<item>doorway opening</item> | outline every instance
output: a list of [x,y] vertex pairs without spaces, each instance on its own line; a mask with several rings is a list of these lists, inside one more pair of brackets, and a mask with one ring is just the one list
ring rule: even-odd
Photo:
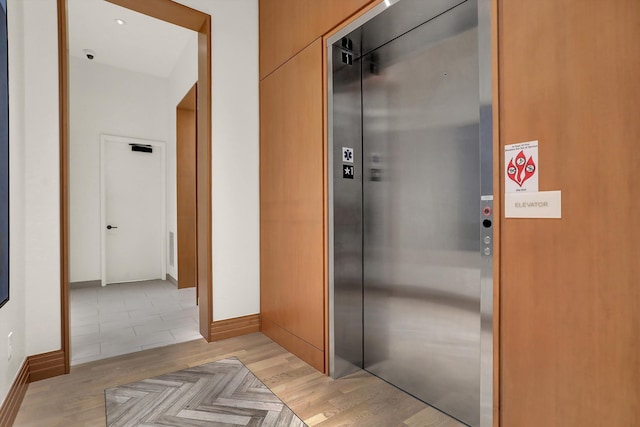
[[[198,11],[168,0],[142,1],[115,0],[108,2],[153,18],[197,32],[197,57],[198,103],[197,107],[198,127],[196,147],[197,155],[197,197],[196,202],[197,218],[192,218],[192,222],[196,224],[198,239],[196,252],[197,258],[197,286],[200,302],[196,316],[200,334],[208,341],[210,340],[211,308],[211,152],[211,105],[210,82],[211,69],[210,36],[210,16]],[[61,300],[62,348],[65,359],[65,372],[69,372],[70,362],[70,350],[69,281],[70,277],[69,262],[69,213],[69,85],[68,81],[69,65],[67,22],[67,0],[58,0],[60,85],[60,111],[61,229]]]

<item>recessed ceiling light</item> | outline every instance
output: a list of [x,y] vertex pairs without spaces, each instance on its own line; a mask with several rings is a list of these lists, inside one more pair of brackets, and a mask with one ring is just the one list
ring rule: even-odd
[[125,25],[126,23],[127,22],[122,19],[117,18],[117,19],[113,20],[118,24],[121,25]]

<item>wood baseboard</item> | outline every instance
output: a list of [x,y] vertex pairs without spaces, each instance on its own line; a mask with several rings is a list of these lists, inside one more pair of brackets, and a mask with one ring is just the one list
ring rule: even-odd
[[260,332],[261,324],[261,318],[260,314],[254,314],[252,315],[244,316],[235,318],[212,322],[210,328],[210,341],[216,341],[257,332]]
[[26,357],[22,364],[14,381],[10,388],[4,401],[0,407],[0,427],[8,427],[12,425],[14,421],[27,390],[29,383],[65,374],[65,363],[63,349]]
[[64,352],[60,350],[44,353],[27,357],[27,360],[29,372],[29,382],[33,382],[65,374],[65,367]]
[[16,417],[28,387],[29,379],[29,363],[27,358],[25,358],[12,385],[11,386],[5,399],[0,408],[0,427],[8,427],[12,425]]
[[263,317],[261,321],[261,332],[283,347],[319,371],[325,373],[324,352],[305,341],[273,322]]

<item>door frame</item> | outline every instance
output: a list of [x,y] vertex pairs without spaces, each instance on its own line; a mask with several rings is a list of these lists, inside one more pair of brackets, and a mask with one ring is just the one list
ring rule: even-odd
[[161,246],[161,255],[159,260],[161,267],[161,277],[166,278],[167,271],[166,244],[166,233],[167,229],[166,218],[166,192],[167,184],[166,145],[163,141],[158,141],[125,137],[106,134],[100,134],[100,205],[101,267],[101,284],[104,288],[107,284],[106,227],[105,229],[106,219],[106,150],[107,144],[115,144],[128,145],[132,144],[147,145],[160,149],[161,163]]
[[[196,162],[197,172],[197,214],[195,219],[198,237],[197,244],[197,286],[199,297],[199,329],[202,336],[209,342],[211,341],[212,307],[212,200],[211,165],[212,112],[211,101],[211,16],[205,13],[169,0],[105,0],[112,3],[157,19],[198,32],[197,132]],[[59,97],[60,227],[60,289],[61,323],[61,347],[64,363],[64,373],[70,373],[69,273],[69,111],[67,0],[56,0],[58,15],[58,63]]]

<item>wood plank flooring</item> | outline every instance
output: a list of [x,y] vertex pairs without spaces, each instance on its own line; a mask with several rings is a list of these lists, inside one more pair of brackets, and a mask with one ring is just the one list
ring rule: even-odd
[[199,340],[140,352],[72,367],[71,374],[42,381],[31,384],[19,412],[14,426],[60,427],[87,426],[105,426],[104,389],[234,356],[240,360],[304,421],[310,426],[435,427],[463,427],[463,425],[379,379],[363,371],[338,380],[333,380],[317,371],[264,336],[258,333],[211,343]]

